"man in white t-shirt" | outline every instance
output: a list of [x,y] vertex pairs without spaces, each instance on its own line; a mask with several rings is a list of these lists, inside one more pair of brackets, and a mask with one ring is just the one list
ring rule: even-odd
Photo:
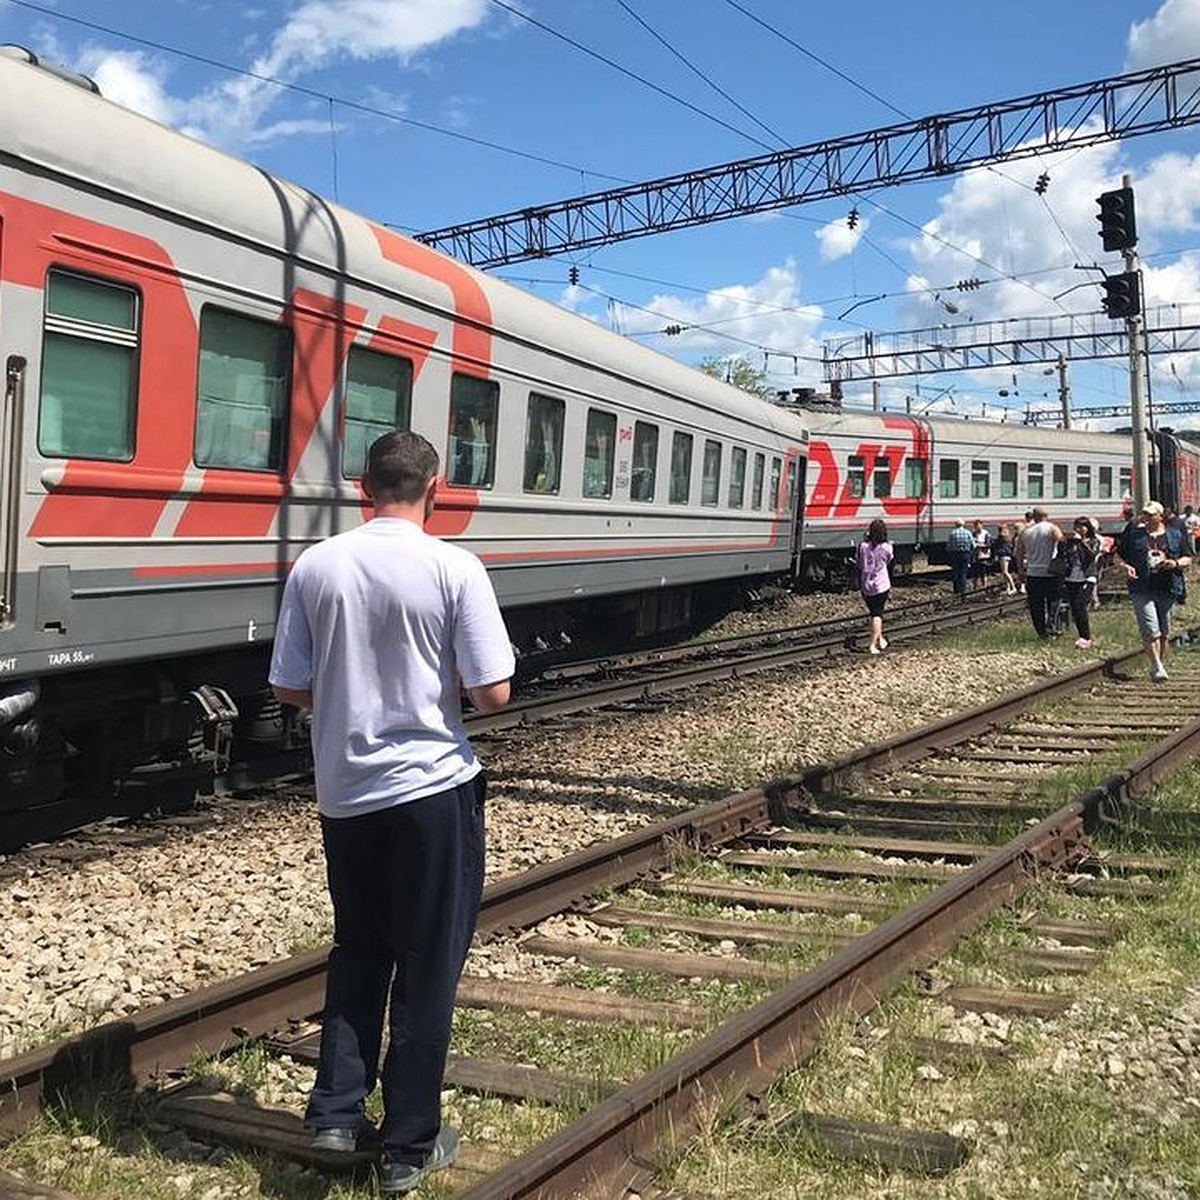
[[441,1122],[441,1093],[456,987],[475,926],[483,886],[485,778],[462,725],[461,691],[483,712],[507,705],[515,659],[488,575],[475,555],[426,534],[439,463],[434,446],[415,433],[393,431],[370,446],[364,485],[376,508],[374,520],[309,548],[295,564],[283,594],[269,679],[279,701],[311,710],[317,796],[334,917],[319,1068],[306,1116],[317,1150],[352,1152],[375,1140],[363,1103],[376,1084],[384,1018],[390,995],[390,1043],[382,1068],[383,1102],[381,1188],[386,1195],[414,1190],[427,1173],[455,1160],[459,1135]]
[[1060,576],[1055,573],[1052,565],[1064,536],[1060,527],[1051,521],[1045,509],[1038,506],[1032,509],[1029,522],[1018,537],[1015,549],[1015,559],[1020,573],[1024,577],[1027,591],[1027,605],[1032,623],[1039,637],[1047,638],[1060,631],[1059,619]]

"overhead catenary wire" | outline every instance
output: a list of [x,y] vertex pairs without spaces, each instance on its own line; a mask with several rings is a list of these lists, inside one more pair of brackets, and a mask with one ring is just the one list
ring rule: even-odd
[[[906,121],[914,120],[913,116],[870,87],[819,55],[749,9],[738,0],[726,0],[727,4],[812,61]],[[1043,192],[1037,192],[1047,212],[1073,257],[1080,257],[1079,252]],[[989,164],[985,170],[1015,185],[1036,192],[1035,188]],[[875,201],[872,193],[860,193],[862,198],[890,216],[900,220],[885,206]],[[964,254],[969,253],[945,239],[937,237],[943,244]],[[1035,160],[1041,163],[1041,155],[1035,155]],[[999,272],[1009,278],[1010,273]]]
[[594,59],[704,118],[768,151],[774,148],[756,136],[735,126],[628,68],[611,58],[593,49],[555,28],[533,17],[502,0],[491,0],[491,3],[519,19],[528,23],[586,55]]
[[684,55],[662,34],[631,7],[626,0],[616,0],[617,4],[663,46],[666,50],[716,92],[756,125],[778,141],[783,148],[787,148],[789,144],[787,139],[748,110],[734,97]]
[[33,0],[2,0],[7,4],[140,46],[177,57],[313,99],[335,103],[344,109],[376,117],[493,151],[580,175],[585,175],[623,185],[635,183],[629,178],[570,163],[397,113],[377,106],[283,79],[166,43],[139,36],[117,28],[70,14]]

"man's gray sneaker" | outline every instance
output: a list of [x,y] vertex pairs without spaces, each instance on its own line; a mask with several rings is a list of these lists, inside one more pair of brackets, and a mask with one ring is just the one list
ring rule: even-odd
[[333,1153],[352,1154],[359,1150],[378,1150],[378,1131],[370,1123],[364,1123],[358,1126],[322,1129],[315,1132],[310,1145],[314,1151]]
[[380,1167],[380,1190],[383,1195],[400,1195],[415,1190],[429,1173],[451,1165],[456,1160],[459,1149],[459,1136],[456,1130],[448,1126],[442,1126],[439,1131],[433,1149],[422,1166],[385,1160]]

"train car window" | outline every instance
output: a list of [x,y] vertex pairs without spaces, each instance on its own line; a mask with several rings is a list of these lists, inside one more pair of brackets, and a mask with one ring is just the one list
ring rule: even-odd
[[905,459],[905,497],[910,498],[923,498],[926,494],[928,461],[923,458],[910,458]]
[[756,453],[754,458],[751,503],[753,509],[760,511],[762,507],[765,467],[765,455],[761,453]]
[[873,475],[873,496],[878,499],[890,497],[892,484],[890,461],[882,455],[877,455],[874,462]]
[[561,465],[565,418],[565,403],[561,400],[531,392],[528,403],[523,488],[525,492],[540,494],[557,494],[561,486]]
[[731,461],[731,469],[728,496],[728,506],[732,508],[743,508],[744,500],[747,453],[743,447],[733,447]]
[[1091,497],[1091,470],[1090,466],[1078,466],[1076,472],[1076,497],[1080,499],[1087,499]]
[[959,494],[960,465],[957,459],[941,458],[939,462],[939,498],[957,498]]
[[360,479],[365,469],[367,450],[376,439],[394,430],[406,430],[410,427],[411,397],[413,370],[409,360],[355,345],[350,348],[346,372],[343,442],[343,476],[348,479]]
[[589,408],[586,427],[583,479],[583,496],[593,498],[611,497],[617,421],[615,414]]
[[1118,483],[1121,497],[1123,498],[1132,494],[1132,467],[1123,467],[1119,469]]
[[1029,499],[1044,499],[1044,465],[1039,463],[1029,463],[1027,470],[1027,486]]
[[782,466],[780,458],[772,457],[771,462],[769,492],[769,504],[772,511],[776,511],[779,506],[779,498]]
[[139,295],[129,288],[53,270],[47,278],[38,434],[38,448],[45,456],[130,461],[134,452],[139,309]]
[[987,460],[972,460],[971,467],[971,498],[987,498],[990,493],[990,466]]
[[717,505],[719,501],[722,448],[720,443],[712,440],[705,440],[702,477],[701,504],[706,505]]
[[653,501],[655,495],[659,434],[659,426],[637,420],[634,431],[633,458],[631,474],[631,500],[648,502]]
[[865,476],[865,460],[863,456],[855,455],[849,455],[847,462],[847,478],[846,487],[849,497],[860,498],[864,496],[866,491]]
[[446,481],[450,486],[489,487],[494,483],[496,452],[496,439],[499,386],[497,382],[455,372],[451,381]]
[[1001,461],[1000,466],[1000,498],[1011,499],[1017,497],[1018,485],[1018,463],[1013,461]]
[[198,466],[279,472],[283,464],[288,413],[289,371],[291,341],[288,329],[274,323],[206,306],[201,312],[198,384],[194,457]]
[[1052,468],[1052,476],[1053,498],[1061,499],[1068,496],[1068,466],[1064,464],[1054,464]]
[[1102,466],[1098,468],[1098,498],[1103,499],[1111,499],[1113,495],[1113,472],[1111,467]]
[[690,483],[694,440],[692,435],[677,431],[673,433],[671,461],[671,471],[669,491],[669,503],[688,503],[690,496]]

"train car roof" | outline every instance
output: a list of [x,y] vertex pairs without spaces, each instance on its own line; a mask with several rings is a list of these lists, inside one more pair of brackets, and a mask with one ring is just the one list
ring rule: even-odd
[[894,436],[897,428],[907,423],[925,426],[932,434],[935,450],[940,444],[966,443],[981,450],[1010,448],[1023,451],[1040,449],[1051,455],[1059,448],[1064,452],[1094,451],[1112,453],[1122,439],[1132,449],[1129,433],[1081,431],[931,414],[920,415],[850,408],[839,410],[805,410],[803,416],[813,436],[831,433],[849,433],[860,436]]
[[[446,275],[458,275],[487,299],[491,329],[535,346],[547,346],[584,364],[773,430],[797,441],[805,437],[806,415],[787,411],[606,330],[593,322],[445,256],[285,180],[110,101],[72,80],[69,72],[38,66],[17,47],[0,52],[0,161],[21,162],[122,203],[133,203],[184,223],[204,227],[279,253],[280,247],[315,268],[381,286],[441,312],[454,311]],[[408,267],[383,255],[381,241],[404,244]],[[455,264],[438,279],[414,264]]]

